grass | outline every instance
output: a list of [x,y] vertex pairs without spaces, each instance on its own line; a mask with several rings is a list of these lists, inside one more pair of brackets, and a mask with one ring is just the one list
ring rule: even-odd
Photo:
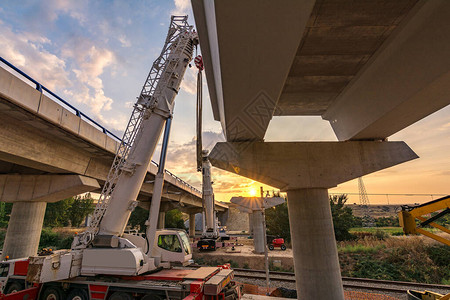
[[366,236],[358,240],[338,243],[339,257],[342,273],[343,276],[415,282],[450,284],[450,247],[438,243],[428,238],[421,236],[416,236],[388,237],[384,239],[378,239],[373,236]]
[[348,231],[353,234],[353,233],[364,232],[374,233],[377,231],[382,231],[390,235],[403,235],[403,229],[400,227],[372,227],[368,228],[362,227],[356,227],[358,228],[353,228]]
[[367,246],[359,244],[355,244],[357,245],[346,245],[342,247],[338,248],[338,252],[341,253],[374,253],[379,251],[384,248],[386,248],[386,246],[381,244],[373,246]]

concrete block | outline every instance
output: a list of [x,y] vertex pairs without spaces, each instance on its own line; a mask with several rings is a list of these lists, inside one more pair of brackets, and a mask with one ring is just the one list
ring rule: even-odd
[[38,113],[39,116],[55,124],[56,124],[60,125],[62,117],[63,107],[48,97],[44,95],[43,95],[39,106]]
[[61,121],[61,125],[64,129],[69,131],[70,132],[78,135],[79,134],[80,122],[81,118],[77,116],[70,111],[64,108],[63,108],[62,112]]
[[105,134],[94,126],[83,120],[80,120],[80,123],[79,136],[83,138],[92,143],[104,148],[106,147],[106,134]]
[[10,101],[30,111],[37,112],[39,105],[41,93],[31,86],[15,76],[4,69],[0,67],[0,94],[6,98]]

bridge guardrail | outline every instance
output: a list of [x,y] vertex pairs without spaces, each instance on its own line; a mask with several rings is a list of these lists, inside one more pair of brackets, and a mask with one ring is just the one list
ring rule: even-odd
[[[84,119],[88,121],[92,124],[99,128],[105,134],[110,136],[120,143],[123,140],[117,136],[109,130],[104,127],[81,111],[54,93],[43,85],[21,70],[2,57],[0,55],[0,61],[2,62],[16,72],[36,85],[36,90],[42,93],[45,91],[59,101],[69,108],[72,109],[79,118]],[[176,179],[176,181],[181,183],[188,187],[192,191],[194,191],[201,194],[201,191],[196,188],[183,180],[169,171],[165,169],[165,173]],[[158,167],[158,163],[152,160],[151,163]]]

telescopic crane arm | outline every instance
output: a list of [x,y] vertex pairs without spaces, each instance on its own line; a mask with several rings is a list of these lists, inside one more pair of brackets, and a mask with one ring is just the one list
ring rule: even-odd
[[217,238],[218,236],[217,224],[216,224],[214,196],[212,184],[211,169],[211,164],[208,157],[208,150],[203,150],[202,145],[202,72],[204,68],[202,57],[199,54],[194,60],[195,64],[198,69],[197,84],[197,142],[196,146],[197,154],[197,170],[202,172],[202,200],[204,221],[202,237],[213,238]]
[[122,236],[131,213],[137,205],[137,198],[146,174],[158,141],[164,126],[166,131],[161,154],[161,160],[155,182],[149,218],[147,234],[151,244],[151,239],[155,234],[158,213],[164,176],[164,162],[174,103],[174,99],[178,92],[183,77],[187,67],[192,58],[194,48],[198,41],[197,34],[187,22],[187,16],[172,16],[168,34],[163,48],[160,55],[153,64],[137,101],[120,145],[104,186],[90,226],[86,232],[74,241],[73,248],[77,249],[84,248],[92,243],[97,236]]

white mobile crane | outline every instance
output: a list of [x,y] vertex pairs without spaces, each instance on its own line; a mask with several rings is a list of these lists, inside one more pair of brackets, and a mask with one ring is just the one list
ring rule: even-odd
[[195,58],[195,64],[198,69],[197,84],[197,141],[196,145],[197,149],[197,171],[202,172],[202,206],[203,204],[202,214],[203,222],[201,239],[197,243],[197,248],[200,250],[216,250],[217,241],[223,238],[219,236],[218,223],[216,214],[214,194],[212,185],[213,183],[211,173],[211,164],[208,157],[209,151],[203,149],[202,142],[202,81],[203,61],[200,55]]
[[[163,270],[172,267],[174,263],[184,265],[188,264],[192,257],[190,244],[185,231],[179,230],[156,230],[164,181],[164,168],[174,104],[174,99],[178,92],[183,77],[198,42],[197,32],[187,22],[187,16],[172,16],[168,34],[162,52],[153,64],[149,74],[137,101],[105,183],[91,222],[88,229],[75,237],[71,250],[58,250],[43,256],[29,257],[26,269],[22,261],[7,263],[2,268],[10,271],[3,272],[15,280],[14,291],[27,287],[27,282],[38,283],[40,292],[39,299],[52,300],[68,299],[72,300],[105,299],[118,300],[139,299],[143,300],[156,299],[203,299],[204,295],[216,296],[221,293],[231,299],[240,298],[240,290],[231,280],[234,274],[228,267],[191,269]],[[123,234],[131,213],[138,204],[136,200],[144,179],[163,128],[164,132],[160,160],[155,180],[145,236]],[[11,284],[8,277],[0,287],[3,293]],[[22,281],[26,272],[26,281]],[[21,273],[15,273],[19,268]]]

